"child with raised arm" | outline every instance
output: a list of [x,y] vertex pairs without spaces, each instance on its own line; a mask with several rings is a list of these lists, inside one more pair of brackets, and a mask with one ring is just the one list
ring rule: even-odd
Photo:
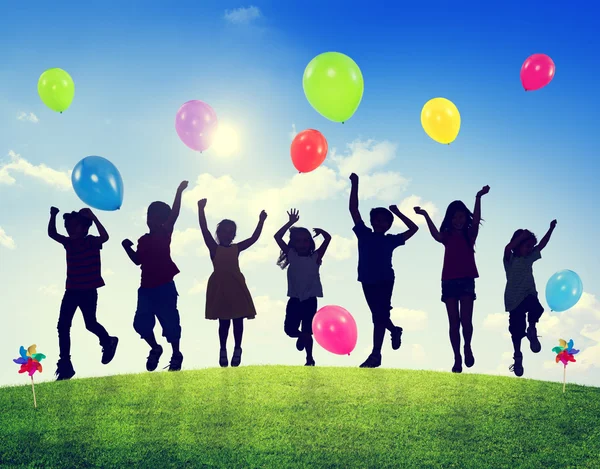
[[217,225],[216,234],[216,242],[208,229],[205,213],[207,199],[200,199],[198,203],[199,223],[206,246],[208,247],[214,270],[209,279],[207,287],[205,317],[210,320],[219,320],[219,330],[220,350],[219,363],[221,367],[229,366],[226,346],[231,322],[233,321],[234,350],[230,365],[236,367],[241,365],[243,329],[243,319],[255,319],[256,313],[252,298],[239,267],[239,254],[250,247],[258,241],[268,214],[263,210],[260,214],[258,225],[251,237],[236,244],[232,244],[236,234],[236,224],[232,220],[224,219]]
[[170,371],[181,371],[183,356],[180,350],[181,327],[179,313],[177,307],[178,293],[173,279],[180,271],[171,258],[170,247],[173,230],[180,212],[182,194],[188,185],[188,181],[182,181],[178,188],[172,207],[161,201],[151,203],[147,211],[148,233],[139,238],[136,252],[132,248],[133,242],[126,238],[121,244],[134,264],[141,266],[141,284],[138,290],[138,300],[133,325],[135,330],[151,347],[146,365],[147,371],[155,371],[164,349],[157,343],[154,333],[154,328],[157,318],[162,327],[163,335],[172,347],[172,356],[168,367]]
[[[392,347],[395,351],[401,347],[402,328],[394,325],[391,319],[391,300],[395,278],[392,262],[393,250],[402,245],[418,231],[418,226],[407,217],[401,213],[395,205],[390,206],[389,210],[382,207],[372,209],[370,213],[370,222],[373,229],[368,228],[362,220],[359,210],[358,194],[359,178],[354,172],[350,177],[352,183],[349,204],[349,210],[354,223],[353,230],[358,240],[358,281],[361,282],[365,297],[372,314],[372,320],[374,325],[373,338],[373,348],[371,353],[364,363],[359,366],[367,369],[381,366],[381,351],[386,329],[390,331]],[[404,222],[409,229],[403,233],[393,235],[385,233],[393,226],[394,214]]]
[[[66,252],[67,271],[66,288],[61,305],[57,329],[58,329],[60,357],[57,364],[56,376],[58,380],[66,380],[71,378],[76,374],[70,358],[70,349],[71,345],[70,332],[73,318],[77,308],[81,310],[87,330],[96,335],[102,348],[102,364],[108,364],[114,357],[118,342],[118,337],[111,337],[102,325],[96,319],[98,294],[97,289],[105,285],[101,275],[101,260],[100,251],[104,243],[108,241],[109,236],[106,230],[90,209],[86,208],[63,215],[65,226],[68,236],[59,235],[56,228],[56,217],[59,212],[59,208],[51,207],[48,228],[49,237],[62,245]],[[95,224],[99,233],[98,237],[87,234],[92,224]]]
[[462,326],[464,341],[465,366],[473,367],[475,361],[471,346],[473,331],[472,319],[474,302],[476,298],[475,289],[475,279],[479,277],[475,261],[475,253],[474,248],[481,220],[481,197],[489,192],[489,186],[485,186],[477,193],[474,211],[472,214],[462,201],[453,201],[448,207],[439,231],[435,226],[426,211],[419,207],[415,207],[415,212],[425,217],[432,237],[445,246],[445,253],[441,280],[442,288],[442,294],[441,301],[445,303],[449,321],[449,334],[454,356],[454,364],[451,372],[462,373],[462,357],[460,351],[460,327]]
[[[299,212],[293,208],[288,214],[290,220],[273,236],[281,249],[281,253],[277,262],[282,270],[288,268],[287,276],[288,284],[288,300],[284,325],[284,331],[289,337],[296,338],[296,347],[298,351],[306,350],[306,361],[305,366],[315,366],[315,361],[313,357],[312,321],[317,311],[317,298],[323,297],[322,287],[319,272],[323,257],[331,240],[331,235],[319,228],[314,228],[315,237],[322,235],[324,240],[320,247],[316,250],[315,242],[308,229],[300,227],[292,227],[299,219]],[[290,229],[290,240],[287,245],[282,237]]]
[[[515,376],[522,376],[524,371],[523,366],[523,356],[521,350],[521,339],[526,336],[529,341],[532,352],[537,353],[541,351],[541,345],[538,339],[536,325],[544,311],[539,301],[533,274],[533,263],[541,258],[541,252],[548,243],[557,223],[554,219],[548,231],[538,245],[536,236],[530,230],[520,229],[513,234],[510,242],[504,249],[503,263],[506,274],[507,282],[504,297],[505,309],[509,314],[509,329],[514,349],[514,364],[510,366],[509,370],[514,372]],[[526,331],[527,321],[529,325]]]

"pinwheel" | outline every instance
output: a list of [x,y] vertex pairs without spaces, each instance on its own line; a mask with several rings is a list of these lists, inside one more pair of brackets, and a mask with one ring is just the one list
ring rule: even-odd
[[573,348],[574,343],[571,338],[568,343],[564,339],[559,339],[559,346],[553,348],[552,351],[556,353],[556,363],[562,362],[564,367],[563,380],[563,393],[565,392],[566,378],[566,367],[569,362],[576,362],[574,355],[580,351]]
[[28,373],[31,379],[34,402],[34,407],[37,408],[34,385],[33,376],[36,371],[42,372],[41,360],[47,357],[44,354],[36,352],[36,345],[32,344],[27,350],[22,345],[20,348],[20,357],[17,359],[13,359],[14,362],[21,365],[19,373]]

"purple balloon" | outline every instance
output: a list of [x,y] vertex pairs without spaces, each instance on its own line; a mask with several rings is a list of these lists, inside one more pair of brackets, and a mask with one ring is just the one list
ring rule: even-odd
[[193,150],[201,152],[209,148],[212,143],[218,124],[216,113],[210,105],[198,100],[192,100],[183,104],[178,111],[176,116],[175,127],[178,135],[184,144]]

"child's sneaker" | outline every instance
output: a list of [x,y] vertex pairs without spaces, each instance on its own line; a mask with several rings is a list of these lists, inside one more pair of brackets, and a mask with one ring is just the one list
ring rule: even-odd
[[72,378],[75,374],[70,358],[66,359],[60,358],[57,364],[57,369],[55,373],[57,380],[67,380]]
[[465,365],[469,368],[473,366],[475,362],[475,359],[473,355],[472,350],[470,347],[465,347],[464,351],[465,361]]
[[157,346],[156,348],[152,348],[147,359],[147,363],[146,365],[147,371],[154,371],[157,367],[161,354],[162,356],[163,350],[162,346],[158,345]]
[[177,353],[174,353],[171,358],[170,363],[168,366],[163,368],[164,369],[168,368],[168,371],[180,371],[183,359],[183,356],[181,352]]
[[108,364],[113,358],[115,354],[119,339],[116,337],[110,337],[108,344],[104,345],[102,351],[103,355],[101,360],[102,364]]
[[234,352],[232,357],[231,364],[232,367],[236,367],[240,365],[241,361],[242,349],[238,347],[236,347],[235,349],[234,347]]
[[221,350],[220,348],[219,365],[222,367],[227,367],[229,363],[228,364],[227,350],[223,348]]
[[307,360],[305,364],[305,366],[315,366],[315,362],[314,358],[307,358]]
[[359,366],[362,368],[376,368],[380,366],[381,364],[381,358],[382,360],[381,354],[373,354],[373,353],[367,358],[368,359]]
[[515,354],[514,357],[514,364],[509,367],[509,371],[513,371],[515,375],[519,377],[523,375],[524,371],[524,369],[522,365],[522,361],[523,357],[522,354]]
[[527,334],[526,335],[530,343],[530,348],[532,352],[537,353],[541,351],[541,344],[538,339],[536,327],[534,325],[530,325],[527,330]]
[[296,343],[296,347],[298,351],[303,351],[305,347],[305,343],[304,336],[302,333],[300,336],[298,336]]
[[391,332],[391,338],[392,346],[393,350],[397,350],[400,348],[401,344],[401,337],[403,329],[400,327],[396,326]]

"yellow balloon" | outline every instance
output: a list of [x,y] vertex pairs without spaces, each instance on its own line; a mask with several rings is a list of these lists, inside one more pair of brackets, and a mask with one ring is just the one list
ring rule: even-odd
[[450,100],[439,97],[430,100],[424,105],[421,115],[421,123],[427,135],[435,141],[442,144],[449,144],[455,140],[459,132],[461,121],[460,114],[456,106]]

